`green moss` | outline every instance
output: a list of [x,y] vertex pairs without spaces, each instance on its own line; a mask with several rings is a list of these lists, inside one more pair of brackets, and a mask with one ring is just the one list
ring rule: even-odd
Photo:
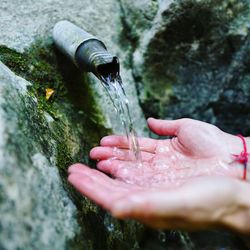
[[28,67],[25,62],[26,62],[26,58],[21,54],[8,48],[5,46],[0,46],[0,60],[4,63],[9,67],[13,69],[17,68],[20,72],[24,72],[28,70]]
[[[57,52],[54,48],[51,40],[45,41],[47,42],[38,41],[28,50],[22,54],[12,50],[4,46],[0,46],[0,60],[9,67],[12,71],[26,79],[32,83],[32,87],[29,87],[30,94],[36,97],[38,101],[38,108],[50,114],[55,119],[57,119],[59,115],[58,108],[66,99],[71,99],[78,110],[78,112],[81,107],[83,112],[88,113],[89,119],[97,123],[103,123],[103,117],[97,107],[93,98],[93,95],[89,86],[89,80],[86,75],[81,74],[69,61]],[[55,92],[50,100],[46,100],[46,88],[52,88]]]
[[[75,66],[53,48],[51,41],[44,43],[39,41],[23,54],[13,51],[5,47],[1,47],[0,55],[0,59],[17,74],[20,75],[32,83],[29,89],[29,95],[37,97],[37,113],[40,116],[34,120],[38,124],[38,119],[42,122],[45,112],[51,115],[54,120],[47,128],[47,132],[43,127],[43,133],[47,134],[49,140],[55,141],[55,160],[61,176],[63,185],[78,208],[79,225],[82,226],[81,230],[87,237],[76,237],[74,241],[91,249],[94,244],[94,234],[97,230],[90,231],[84,227],[91,228],[91,223],[96,224],[96,217],[99,212],[98,207],[87,199],[83,199],[67,182],[67,167],[75,162],[83,161],[88,164],[92,163],[88,158],[88,153],[91,148],[99,142],[100,138],[109,132],[103,125],[103,117],[95,102],[92,89],[89,85],[90,81],[86,75],[78,71]],[[46,88],[51,88],[55,90],[55,94],[50,100],[46,100],[45,95]],[[91,217],[89,222],[81,221],[83,216]],[[83,240],[92,238],[91,243],[86,245]],[[19,63],[15,62],[17,58]],[[73,246],[68,249],[74,249]],[[46,123],[46,120],[41,123]],[[103,228],[98,231],[103,231]]]
[[[134,227],[123,228],[123,224],[113,218],[114,227],[114,231],[109,232],[105,225],[104,219],[106,215],[98,206],[86,198],[84,198],[69,185],[67,181],[67,170],[68,166],[76,162],[83,162],[93,167],[93,163],[88,157],[89,150],[94,146],[98,144],[101,137],[110,132],[103,126],[104,122],[104,118],[96,104],[93,91],[90,85],[90,80],[87,75],[80,72],[67,59],[54,49],[52,42],[53,41],[49,40],[45,42],[38,41],[28,50],[22,54],[2,46],[0,48],[0,60],[16,73],[32,83],[28,90],[28,95],[36,97],[37,103],[30,102],[29,96],[23,98],[25,108],[33,112],[25,112],[29,114],[24,124],[20,124],[20,129],[26,134],[27,129],[35,132],[29,133],[34,136],[33,140],[40,146],[39,150],[50,159],[51,156],[55,157],[55,161],[62,179],[62,184],[76,206],[78,211],[77,217],[80,227],[80,233],[73,239],[68,242],[68,249],[129,249],[136,244],[137,236],[131,231],[130,233],[126,230],[134,230]],[[52,88],[56,93],[48,100],[45,97],[46,88]],[[45,120],[45,114],[48,114],[54,119],[49,122]],[[28,148],[34,145],[27,145]]]
[[[62,81],[56,72],[55,67],[50,64],[48,58],[44,57],[45,51],[49,51],[49,48],[41,48],[34,51],[33,47],[31,50],[29,50],[33,52],[31,53],[28,51],[23,54],[19,53],[8,48],[4,46],[0,46],[0,60],[6,65],[13,71],[24,78],[33,83],[29,89],[31,95],[33,95],[37,98],[38,102],[38,107],[42,110],[46,111],[52,115],[56,112],[53,108],[51,101],[46,101],[45,96],[46,88],[50,87],[56,90],[62,85]],[[51,52],[48,53],[50,56]]]
[[71,155],[71,153],[69,149],[67,144],[64,142],[62,142],[57,144],[56,153],[56,165],[64,170],[71,164],[73,163],[73,159]]

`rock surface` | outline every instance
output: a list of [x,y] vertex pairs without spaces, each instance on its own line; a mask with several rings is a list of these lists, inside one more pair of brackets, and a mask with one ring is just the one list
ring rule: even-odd
[[[123,5],[124,13],[124,18],[130,32],[130,39],[134,46],[136,37],[136,45],[133,50],[132,58],[134,69],[133,74],[136,80],[140,94],[142,107],[147,116],[151,115],[174,119],[184,117],[189,117],[206,121],[213,123],[225,130],[232,133],[244,132],[250,134],[249,126],[250,122],[249,114],[250,108],[249,61],[250,43],[249,39],[250,19],[250,0],[232,1],[219,1],[215,0],[203,1],[186,0],[184,1],[159,1],[154,17],[149,19],[151,24],[137,27],[135,15],[139,10],[136,5],[124,1]],[[151,14],[146,5],[141,12]],[[139,30],[138,36],[134,34]]]
[[[122,64],[121,76],[123,80],[128,97],[131,106],[135,107],[134,120],[137,130],[140,135],[145,134],[145,121],[139,107],[137,98],[133,98],[136,91],[130,69],[126,69],[123,64],[126,60],[124,59],[126,55],[118,46],[118,42],[120,30],[123,28],[120,22],[120,8],[117,1],[111,0],[99,1],[101,0],[80,0],[65,0],[67,1],[58,0],[32,1],[34,0],[22,1],[19,0],[11,1],[2,0],[0,7],[1,18],[0,27],[1,32],[0,37],[0,45],[4,45],[19,52],[23,52],[31,47],[32,44],[38,39],[46,40],[51,38],[52,34],[52,30],[56,22],[62,20],[66,19],[83,28],[102,40],[111,52],[118,55]],[[123,132],[119,122],[113,122],[118,119],[113,115],[114,113],[111,104],[99,83],[93,77],[93,89],[100,98],[100,106],[102,110],[106,114],[107,126],[111,126],[111,120],[113,130],[118,133]],[[112,18],[110,15],[112,12]]]
[[[201,120],[215,124],[225,131],[236,134],[241,133],[250,135],[250,66],[249,62],[250,50],[250,0],[230,1],[206,0],[162,1],[140,1],[142,2],[121,0],[123,20],[126,29],[127,39],[131,49],[130,55],[134,78],[136,82],[141,105],[146,116],[160,117],[162,119],[175,119],[187,117]],[[200,241],[190,236],[197,249],[205,249],[199,244],[206,238],[212,237],[216,238],[212,247],[210,240],[205,241],[208,249],[233,249],[234,236],[230,236],[226,234],[207,233],[199,234]],[[239,244],[236,249],[245,248]]]
[[49,135],[49,123],[41,117],[36,108],[37,104],[36,98],[28,96],[27,91],[28,82],[12,73],[7,67],[0,63],[0,99],[1,129],[0,136],[1,140],[0,151],[0,171],[1,175],[0,182],[0,211],[1,215],[0,228],[0,249],[30,249],[45,249],[49,247],[56,249],[64,249],[68,240],[74,238],[76,234],[80,230],[76,219],[76,208],[75,206],[62,187],[62,182],[58,170],[55,166],[54,149],[55,151],[55,143]]
[[[0,222],[0,249],[99,249],[129,249],[138,246],[139,232],[143,232],[142,227],[132,222],[123,224],[107,215],[98,207],[76,193],[67,183],[66,179],[68,166],[73,163],[79,161],[92,165],[88,158],[88,153],[91,148],[98,143],[99,139],[110,131],[105,127],[106,123],[94,99],[93,92],[88,87],[91,80],[70,70],[68,74],[74,74],[74,86],[70,83],[65,69],[63,69],[65,85],[70,85],[67,89],[57,87],[58,93],[49,101],[45,99],[43,91],[49,76],[44,71],[42,76],[36,75],[42,67],[46,67],[48,71],[54,70],[54,77],[50,80],[57,80],[60,85],[62,79],[56,70],[43,62],[33,61],[31,76],[36,80],[29,82],[14,74],[11,70],[1,63],[0,68],[0,112],[1,116],[0,173],[0,211],[3,216]],[[31,58],[27,59],[24,55],[11,52],[5,48],[5,59],[8,64],[6,49],[11,54],[12,58],[18,58],[23,63],[21,68],[30,63]],[[40,78],[44,80],[44,85],[40,94],[40,83],[36,83]],[[81,87],[85,87],[85,92],[78,92]],[[68,62],[64,66],[68,68]],[[15,70],[21,70],[17,66]]]

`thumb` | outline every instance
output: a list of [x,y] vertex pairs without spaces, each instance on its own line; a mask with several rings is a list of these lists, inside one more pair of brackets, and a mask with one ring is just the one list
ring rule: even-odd
[[166,135],[173,136],[177,136],[178,133],[182,124],[183,124],[183,119],[173,120],[163,120],[151,118],[150,117],[147,121],[150,129],[151,130],[155,133],[159,135]]

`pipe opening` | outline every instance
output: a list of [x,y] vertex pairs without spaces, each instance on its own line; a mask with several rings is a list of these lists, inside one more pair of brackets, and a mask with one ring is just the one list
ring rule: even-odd
[[111,62],[98,65],[96,70],[97,75],[103,79],[110,78],[110,80],[112,80],[116,79],[119,75],[119,60],[118,58],[114,56],[112,61]]

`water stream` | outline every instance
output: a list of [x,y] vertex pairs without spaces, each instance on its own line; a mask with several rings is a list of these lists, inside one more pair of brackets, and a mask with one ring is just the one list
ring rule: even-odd
[[[136,132],[133,125],[131,114],[129,106],[129,102],[124,89],[121,78],[119,76],[114,79],[110,76],[106,77],[101,77],[101,82],[108,94],[112,102],[118,116],[121,121],[123,126],[129,143],[129,147],[131,155],[134,159],[138,167],[141,167],[142,165],[141,153]],[[194,249],[193,244],[188,235],[189,234],[179,232],[175,232],[179,235],[181,242],[185,247],[185,249],[190,250]],[[158,233],[158,237],[159,241],[163,244],[167,244],[167,236],[165,231],[159,230]],[[107,217],[104,222],[107,229],[110,233],[114,230],[114,226],[109,217]]]
[[103,77],[102,75],[101,80],[102,84],[107,92],[112,102],[117,114],[119,117],[124,128],[129,144],[130,153],[132,157],[138,164],[136,165],[140,166],[141,164],[141,153],[136,132],[134,128],[130,110],[129,106],[129,102],[124,89],[123,86],[120,76],[115,77],[117,78],[112,78],[111,76]]

